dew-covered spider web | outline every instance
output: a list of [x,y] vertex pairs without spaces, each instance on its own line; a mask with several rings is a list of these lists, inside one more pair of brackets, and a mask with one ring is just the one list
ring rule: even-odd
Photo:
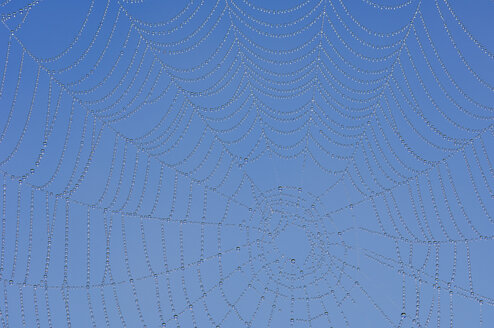
[[490,0],[201,0],[179,1],[141,0],[0,0],[0,174],[1,178],[0,321],[2,327],[431,327],[494,327],[494,2]]

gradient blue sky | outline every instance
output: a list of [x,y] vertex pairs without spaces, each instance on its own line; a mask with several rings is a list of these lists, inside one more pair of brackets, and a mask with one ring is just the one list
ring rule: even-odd
[[494,325],[493,243],[494,155],[494,46],[492,1],[426,0],[216,1],[38,1],[4,0],[0,5],[0,162],[2,177],[0,268],[0,324],[5,327],[489,327]]

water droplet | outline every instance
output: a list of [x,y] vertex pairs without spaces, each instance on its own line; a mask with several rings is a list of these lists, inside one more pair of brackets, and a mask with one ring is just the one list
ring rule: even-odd
[[289,261],[293,264],[295,264],[296,260],[293,258]]
[[406,313],[404,312],[402,312],[401,315],[402,318],[406,318]]

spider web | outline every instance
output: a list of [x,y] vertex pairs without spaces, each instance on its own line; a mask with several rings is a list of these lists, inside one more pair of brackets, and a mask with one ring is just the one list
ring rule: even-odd
[[0,30],[0,106],[1,110],[0,161],[2,177],[0,273],[1,289],[0,321],[3,327],[361,327],[450,327],[494,325],[493,244],[494,110],[492,35],[488,34],[493,2],[336,0],[304,1],[193,0],[186,3],[151,1],[88,1],[84,2],[4,0],[0,5],[3,26]]

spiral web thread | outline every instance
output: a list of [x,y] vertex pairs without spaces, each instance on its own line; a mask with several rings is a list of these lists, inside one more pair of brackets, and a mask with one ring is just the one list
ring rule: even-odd
[[[494,325],[493,294],[494,129],[493,42],[482,29],[492,28],[493,3],[485,0],[465,3],[451,0],[353,1],[251,2],[247,0],[190,1],[181,5],[156,1],[81,1],[74,18],[57,7],[64,2],[5,0],[0,4],[2,27],[0,31],[0,122],[0,162],[2,174],[0,284],[0,321],[3,327],[357,327],[470,327]],[[46,30],[54,20],[68,28]]]

